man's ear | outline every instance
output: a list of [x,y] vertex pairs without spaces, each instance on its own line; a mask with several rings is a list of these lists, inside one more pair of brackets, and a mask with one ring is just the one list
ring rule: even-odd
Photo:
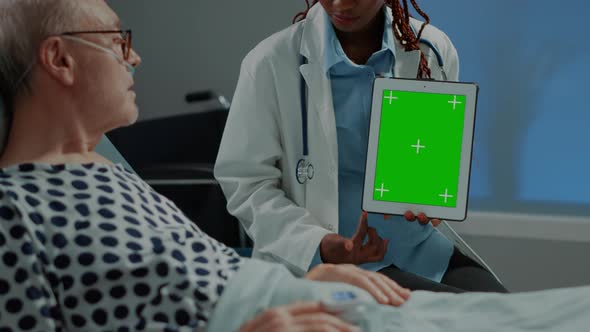
[[39,51],[40,65],[48,74],[48,75],[64,85],[69,86],[73,84],[74,82],[75,62],[72,56],[67,52],[65,43],[63,39],[58,37],[50,37],[42,42]]

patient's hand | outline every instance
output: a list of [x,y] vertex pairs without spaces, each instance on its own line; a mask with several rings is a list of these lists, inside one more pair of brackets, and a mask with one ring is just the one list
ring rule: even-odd
[[404,303],[410,296],[410,291],[402,287],[392,280],[383,274],[364,270],[354,265],[348,264],[320,264],[307,273],[305,278],[310,280],[330,282],[341,282],[353,285],[363,289],[370,293],[379,303],[398,306]]
[[337,317],[329,313],[318,303],[296,303],[266,310],[241,326],[239,332],[288,332],[323,331],[346,332],[355,332],[360,330]]

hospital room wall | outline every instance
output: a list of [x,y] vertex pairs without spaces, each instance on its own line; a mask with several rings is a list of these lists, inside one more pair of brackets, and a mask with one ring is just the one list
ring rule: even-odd
[[[188,92],[205,89],[211,89],[229,98],[233,95],[241,61],[245,54],[266,36],[287,26],[295,13],[304,8],[304,0],[264,0],[223,2],[216,0],[176,0],[172,1],[140,0],[112,1],[108,3],[119,13],[125,24],[134,30],[134,45],[144,60],[136,75],[136,87],[141,114],[140,119],[156,118],[192,111],[194,107],[184,103],[184,95]],[[511,290],[520,291],[590,284],[590,267],[585,256],[590,250],[590,210],[586,215],[584,203],[571,205],[576,217],[567,217],[568,205],[557,212],[544,211],[541,203],[540,216],[523,211],[516,212],[510,204],[514,199],[491,199],[472,200],[469,220],[456,228],[495,270]],[[506,159],[481,156],[476,149],[474,164],[476,175],[483,179],[494,179],[501,184],[498,190],[502,193],[510,192],[515,177],[502,175],[506,166],[500,163]],[[461,39],[472,38],[455,34],[453,24],[444,24],[447,13],[440,9],[440,4],[422,1],[437,25],[449,32],[462,57],[462,67],[468,79],[479,76],[474,72],[470,72],[468,59],[474,49],[461,45]],[[533,120],[534,116],[530,114],[531,120],[521,119],[510,127],[510,122],[500,131],[505,133]],[[492,151],[502,151],[509,142],[501,139]],[[468,6],[472,1],[464,0],[465,10],[470,12],[473,20],[477,19]],[[482,187],[477,181],[474,196],[481,195]],[[483,84],[482,90],[492,91],[495,87]],[[484,96],[479,104],[491,104]],[[513,0],[503,0],[504,5],[509,6]],[[455,25],[468,25],[474,22],[466,21]],[[495,32],[490,28],[488,39]],[[491,130],[479,127],[479,132]],[[492,11],[489,7],[478,11]],[[567,223],[561,222],[565,218]]]
[[304,8],[304,1],[292,0],[254,0],[250,1],[188,0],[163,1],[159,0],[109,0],[109,4],[123,20],[123,24],[133,29],[134,45],[142,57],[142,64],[135,76],[138,105],[140,109],[140,119],[148,119],[162,117],[191,111],[195,107],[184,103],[185,93],[206,89],[210,89],[230,99],[233,95],[239,72],[241,61],[245,54],[266,36],[287,26],[296,12]]

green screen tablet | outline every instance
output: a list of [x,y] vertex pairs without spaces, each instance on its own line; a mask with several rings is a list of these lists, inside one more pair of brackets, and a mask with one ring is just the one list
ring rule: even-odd
[[424,212],[428,217],[462,221],[466,218],[468,192],[476,103],[478,88],[476,84],[468,83],[378,78],[374,84],[369,139],[363,198],[363,209],[369,212],[403,215],[408,210],[417,213]]

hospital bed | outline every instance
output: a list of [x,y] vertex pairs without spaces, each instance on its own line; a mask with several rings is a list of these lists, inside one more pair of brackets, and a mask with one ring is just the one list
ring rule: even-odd
[[[354,295],[358,302],[341,315],[344,319],[352,321],[362,327],[363,331],[419,331],[424,332],[511,331],[566,332],[588,331],[590,324],[590,287],[582,287],[516,294],[494,294],[486,293],[444,294],[419,291],[413,293],[409,301],[400,308],[377,305],[367,293],[349,285],[338,283],[316,283],[294,277],[284,266],[256,260],[247,260],[239,271],[227,286],[209,322],[208,331],[224,331],[237,330],[241,324],[267,308],[299,301],[320,301],[330,303],[335,293],[347,292]],[[130,169],[134,168],[105,136],[97,148],[100,153]],[[0,129],[0,136],[7,132]],[[0,116],[4,114],[0,105]]]

